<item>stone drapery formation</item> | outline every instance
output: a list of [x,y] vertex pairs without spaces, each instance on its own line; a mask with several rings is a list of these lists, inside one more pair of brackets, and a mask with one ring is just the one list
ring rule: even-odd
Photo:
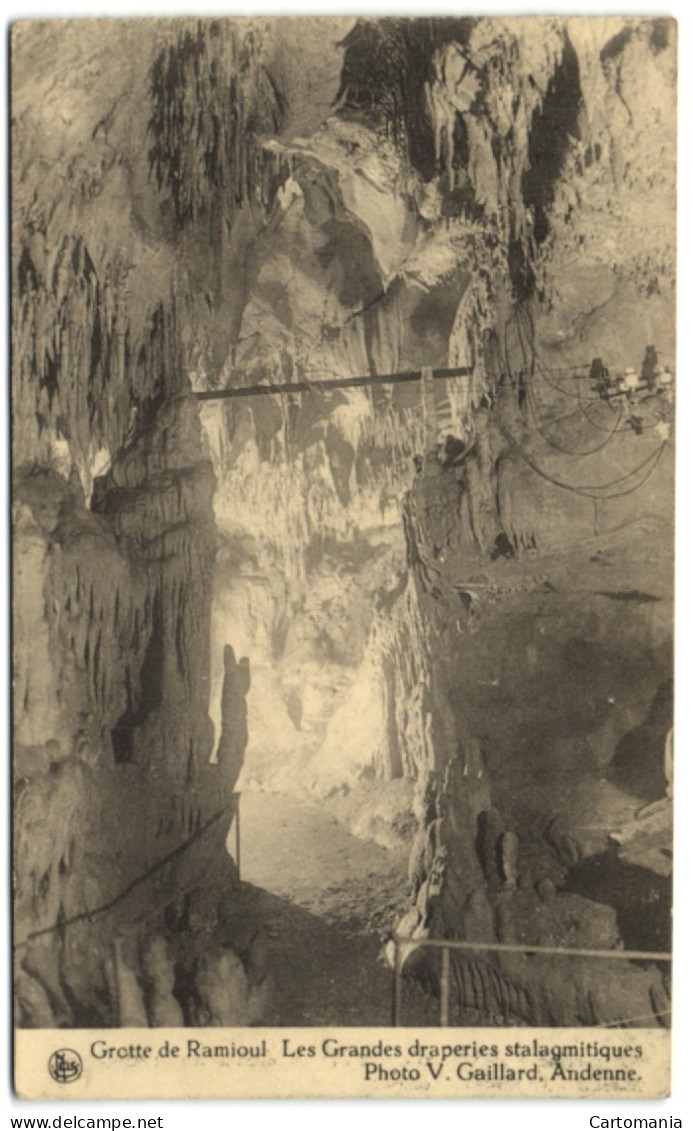
[[[607,829],[656,797],[661,784],[647,768],[670,726],[670,441],[666,405],[615,411],[566,375],[600,355],[614,370],[639,363],[649,343],[673,364],[675,42],[672,24],[663,20],[345,20],[127,21],[18,25],[13,32],[13,405],[15,480],[15,751],[20,1019],[27,1024],[183,1016],[187,1022],[255,1017],[261,995],[242,959],[228,950],[230,916],[199,876],[216,859],[222,885],[233,873],[224,851],[229,803],[248,737],[246,780],[330,799],[360,834],[412,841],[413,930],[503,941],[522,937],[611,946],[632,936],[632,913],[618,902]],[[662,978],[628,967],[608,1001],[595,991],[591,973],[503,960],[458,968],[459,1010],[568,1024],[619,1019],[619,994],[643,999],[642,1013],[664,1015]],[[411,385],[198,405],[190,393],[231,384],[328,378],[445,365],[473,366],[473,378]],[[154,902],[139,888],[98,922],[60,925],[110,901],[170,852],[199,833],[199,845],[156,874]],[[666,878],[647,852],[630,881],[633,903],[666,906]],[[607,801],[599,820],[585,818],[601,776]],[[210,1000],[219,970],[235,990],[225,1002]]]

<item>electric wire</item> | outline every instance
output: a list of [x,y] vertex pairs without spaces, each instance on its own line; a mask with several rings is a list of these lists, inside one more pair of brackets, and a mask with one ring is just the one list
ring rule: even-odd
[[[529,408],[536,428],[548,445],[564,454],[578,458],[586,457],[597,453],[605,448],[616,435],[623,417],[623,407],[619,406],[618,418],[606,437],[593,447],[581,450],[570,448],[560,443],[547,434],[540,422],[534,384],[533,369],[527,379],[527,391]],[[556,421],[552,420],[546,423],[552,424]]]
[[[579,414],[587,416],[586,410],[583,402],[577,407],[568,412],[551,418],[550,423],[552,424],[569,419]],[[587,418],[595,429],[611,432],[611,426],[605,427],[590,417]],[[627,424],[617,429],[617,433],[626,433],[632,430],[632,425]],[[655,429],[660,420],[653,423],[641,426],[642,431]]]
[[[529,331],[527,335],[532,344],[532,352],[537,363],[541,368],[540,374],[547,384],[563,395],[570,397],[574,399],[578,399],[578,394],[558,384],[550,378],[546,376],[546,373],[551,371],[538,353],[534,344],[535,340],[534,327],[533,320],[529,311],[524,308],[517,306],[515,314],[515,320],[518,327],[518,337],[519,339],[522,331],[521,323],[523,316],[529,324]],[[602,400],[598,396],[589,399],[597,401]]]
[[[556,418],[549,420],[543,428],[534,385],[535,366],[539,366],[541,375],[541,362],[534,344],[534,329],[530,314],[526,312],[529,325],[528,331],[523,332],[520,315],[521,308],[518,308],[516,321],[518,341],[522,352],[529,410],[534,422],[535,429],[549,446],[565,455],[582,458],[595,454],[604,449],[611,441],[618,431],[623,415],[623,407],[619,405],[619,414],[615,424],[609,431],[606,439],[586,450],[578,450],[565,446],[546,433],[545,427],[556,422]],[[554,388],[560,388],[549,382]],[[525,334],[529,340],[525,341]]]
[[[579,405],[579,409],[584,416],[595,429],[605,431],[609,430],[592,418],[587,411],[584,402],[580,398]],[[639,431],[648,431],[657,427],[658,420],[653,423],[639,425]],[[623,427],[619,427],[615,430],[621,433],[630,431],[634,426],[627,423]],[[623,402],[621,402],[621,408],[623,408]],[[578,395],[580,387],[578,384]],[[622,411],[621,418],[624,416]]]
[[[541,360],[534,345],[533,325],[531,330],[532,352],[535,361],[541,365],[540,375],[551,388],[565,396],[578,400],[578,394],[557,384],[546,376],[546,372],[553,372],[550,367],[546,366]],[[510,361],[508,342],[508,328],[512,319],[507,319],[504,330],[504,353],[507,372],[512,374],[513,368]],[[519,321],[519,306],[515,315],[515,322],[518,342],[526,361],[526,356]],[[596,396],[588,399],[597,403],[602,401],[602,397]],[[588,368],[584,364],[573,368]],[[580,376],[580,380],[587,379]]]
[[13,948],[16,951],[26,948],[34,939],[64,930],[78,923],[92,920],[110,911],[154,876],[161,872],[164,867],[181,856],[226,815],[235,813],[237,820],[238,794],[234,794],[231,800],[209,818],[203,826],[163,857],[134,879],[115,896],[99,905],[83,911],[45,927],[30,931],[21,941],[14,943]]
[[[667,445],[667,441],[663,441],[659,448],[653,452],[637,467],[608,483],[604,484],[578,486],[559,480],[543,469],[528,455],[506,429],[501,427],[500,432],[517,453],[532,470],[542,478],[556,486],[581,496],[592,498],[598,501],[622,497],[630,494],[644,486],[655,470]],[[625,490],[605,495],[593,493],[604,490],[632,478],[645,468],[650,462],[652,464],[643,479]]]
[[[576,451],[559,443],[546,433],[539,418],[539,412],[533,379],[535,363],[541,377],[553,388],[561,392],[565,391],[551,381],[547,376],[547,368],[534,344],[534,327],[530,312],[519,307],[516,311],[517,338],[523,355],[527,377],[527,399],[530,412],[536,430],[548,445],[566,455],[578,457],[594,454],[602,450],[609,444],[616,434],[626,432],[632,429],[639,433],[656,428],[658,422],[648,424],[634,423],[630,417],[626,424],[622,425],[625,409],[623,404],[619,404],[618,417],[614,424],[606,427],[593,419],[588,412],[584,402],[585,398],[581,389],[581,379],[578,379],[577,392],[567,394],[578,399],[578,409],[559,417],[554,417],[546,423],[550,425],[561,420],[568,419],[579,411],[595,430],[606,432],[606,438],[603,442],[585,451]],[[525,345],[525,337],[529,338],[528,346],[532,354],[532,362],[530,363]],[[602,397],[592,397],[589,401],[604,404]],[[637,473],[640,468],[636,468],[633,472],[623,478],[628,478]],[[506,348],[508,323],[506,321]],[[509,360],[506,349],[506,365]]]

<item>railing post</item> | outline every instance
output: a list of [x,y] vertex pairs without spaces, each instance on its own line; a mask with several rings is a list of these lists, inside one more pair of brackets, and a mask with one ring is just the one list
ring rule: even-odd
[[394,1027],[399,1027],[401,1023],[402,1001],[401,968],[401,953],[399,939],[395,936],[394,943],[393,991],[392,1014],[392,1022]]
[[[392,939],[394,950],[392,996],[392,1022],[395,1027],[402,1025],[403,997],[403,984],[402,977],[404,957],[413,945],[441,949],[439,1026],[448,1028],[450,1012],[450,952],[454,950],[497,953],[528,954],[552,956],[626,961],[635,960],[643,961],[670,962],[673,957],[670,952],[633,951],[544,946],[519,943],[482,943],[464,940],[425,938],[417,939],[415,943],[411,940],[394,935]],[[628,1021],[644,1020],[645,1016]],[[663,1014],[671,1011],[659,1011]],[[408,949],[403,952],[403,945]],[[657,1010],[652,1015],[659,1015]]]
[[447,947],[443,947],[441,957],[440,994],[440,1027],[449,1027],[449,1000],[450,978],[450,949]]

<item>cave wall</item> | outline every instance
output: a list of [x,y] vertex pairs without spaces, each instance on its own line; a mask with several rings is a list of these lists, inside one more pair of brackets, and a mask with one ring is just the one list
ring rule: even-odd
[[[219,820],[160,880],[152,956],[142,941],[141,908],[115,913],[128,942],[107,962],[102,951],[115,919],[104,915],[102,936],[59,924],[105,902],[228,805],[244,754],[246,781],[342,801],[345,819],[362,835],[412,840],[413,930],[510,939],[534,915],[538,938],[558,938],[572,914],[590,943],[622,937],[623,924],[588,898],[584,875],[545,912],[546,899],[576,865],[604,850],[605,834],[583,836],[551,809],[553,795],[580,811],[564,780],[578,761],[643,801],[662,784],[629,768],[629,750],[659,749],[666,730],[671,628],[671,413],[668,405],[647,409],[641,431],[589,395],[586,404],[558,374],[601,355],[614,370],[639,363],[648,344],[674,364],[675,34],[671,21],[626,19],[342,20],[33,22],[13,28],[13,414],[15,477],[15,676],[17,844],[37,846],[17,853],[20,1013],[25,1023],[115,1017],[129,971],[194,1018],[250,1016],[242,963],[231,977],[246,1013],[168,984],[191,986],[231,959],[171,953],[173,932],[191,940],[205,923],[221,946],[227,919],[196,881],[211,859],[221,859],[229,820]],[[361,375],[448,364],[473,366],[472,379],[197,406],[188,393],[231,384]],[[549,1006],[532,966],[501,968],[512,1017],[546,1017]],[[582,973],[554,1018],[603,1020],[612,1010]],[[488,848],[508,833],[518,840],[511,898]],[[469,969],[460,967],[460,1010],[470,1006]],[[89,938],[89,958],[79,970],[75,956]],[[477,836],[489,813],[486,850]]]
[[[107,957],[113,934],[132,938],[161,929],[165,907],[193,887],[211,861],[223,861],[233,778],[222,763],[211,765],[212,725],[208,717],[209,624],[215,541],[210,502],[215,482],[209,464],[203,461],[195,405],[185,398],[154,413],[149,427],[94,487],[100,501],[87,510],[78,474],[66,481],[51,468],[33,466],[15,471],[14,619],[15,649],[15,699],[14,730],[16,935],[19,958],[17,999],[22,1022],[44,1025],[124,1020],[106,980]],[[198,835],[200,843],[182,857],[179,846]],[[33,998],[47,998],[38,1010]]]
[[[554,374],[596,354],[639,367],[648,338],[673,359],[672,237],[647,212],[667,201],[673,217],[673,85],[663,27],[648,25],[603,28],[585,21],[567,28],[578,86],[574,123],[543,204],[546,229],[538,230],[536,201],[531,207],[536,250],[534,295],[513,308],[497,328],[507,372],[525,367],[524,383],[503,381],[475,421],[475,444],[464,458],[425,461],[407,501],[416,545],[408,551],[433,643],[427,693],[436,700],[438,735],[430,776],[421,782],[425,816],[410,861],[416,906],[400,927],[406,934],[516,943],[665,950],[670,947],[670,816],[639,855],[619,852],[611,832],[668,792],[663,760],[671,723],[673,466],[670,407],[662,403],[634,428],[626,414],[607,420],[592,401],[585,404]],[[534,1024],[669,1024],[667,967],[619,965],[604,974],[574,961],[480,956],[453,964],[457,1017],[470,1021],[491,1017]],[[434,986],[438,975],[414,946],[408,961]],[[460,524],[446,520],[440,499],[455,498]],[[621,164],[620,123],[630,140],[629,161]],[[534,189],[525,176],[522,190],[527,203]],[[612,33],[596,49],[595,31]]]
[[[71,21],[16,23],[12,31],[13,512],[15,1005],[18,1023],[33,1026],[112,1024],[244,1023],[259,1015],[261,995],[228,943],[228,902],[238,881],[225,845],[233,815],[233,792],[247,740],[244,683],[227,639],[221,745],[210,718],[210,626],[216,546],[213,505],[216,480],[188,374],[197,350],[195,306],[218,287],[219,265],[208,250],[250,196],[261,211],[269,188],[259,166],[255,136],[239,107],[261,128],[281,111],[260,60],[263,29],[251,24],[224,37],[213,22]],[[228,977],[223,993],[213,987],[222,968]]]
[[[473,381],[426,390],[339,394],[335,404],[303,394],[298,407],[232,409],[219,437],[218,523],[239,543],[252,530],[246,570],[268,574],[278,559],[296,580],[289,598],[272,602],[274,621],[311,619],[303,658],[330,662],[323,645],[335,637],[334,607],[320,595],[321,572],[343,574],[350,541],[389,527],[390,487],[404,502],[403,540],[395,545],[390,584],[365,613],[365,650],[339,663],[339,689],[321,695],[333,716],[323,735],[318,726],[297,760],[296,691],[283,685],[273,693],[288,714],[283,755],[256,769],[259,783],[328,798],[358,832],[387,842],[414,834],[411,869],[415,903],[404,932],[556,945],[668,947],[668,868],[657,844],[636,873],[615,853],[610,833],[665,791],[662,763],[670,711],[672,468],[671,405],[663,398],[634,420],[558,374],[585,371],[596,355],[616,370],[639,365],[652,342],[662,362],[673,364],[674,44],[672,26],[655,21],[545,21],[537,37],[520,21],[481,21],[428,26],[363,20],[347,35],[338,113],[305,141],[271,143],[290,154],[292,170],[279,218],[246,305],[234,362],[258,378],[377,372],[431,364],[474,364]],[[613,1023],[631,1016],[666,1024],[667,992],[659,970],[621,966],[606,989],[589,964],[479,961],[457,967],[459,1016],[561,1024]],[[619,887],[648,906],[639,935]],[[293,660],[281,634],[271,662],[274,674]],[[305,662],[302,695],[322,693]],[[396,457],[379,464],[380,442]],[[379,496],[381,517],[364,501]]]
[[[612,836],[644,806],[661,803],[668,789],[664,768],[665,745],[672,722],[672,618],[671,527],[662,515],[670,512],[672,486],[670,464],[640,496],[639,516],[609,513],[615,522],[567,545],[561,525],[552,547],[549,527],[509,555],[482,556],[468,537],[461,550],[437,523],[440,468],[422,476],[411,491],[423,516],[412,565],[430,652],[425,695],[435,706],[434,755],[418,784],[424,813],[409,863],[416,907],[400,927],[407,934],[509,943],[661,950],[670,948],[670,830],[666,820],[639,858],[623,855]],[[667,1023],[668,998],[659,968],[633,970],[621,962],[608,979],[592,965],[561,959],[490,960],[481,954],[457,965],[457,1009],[465,1021],[493,1016],[531,1024],[613,1023],[630,1017]],[[437,985],[437,972],[426,975],[425,951],[413,952],[410,962]],[[533,517],[546,523],[546,497]],[[461,505],[466,508],[465,487],[458,483]]]

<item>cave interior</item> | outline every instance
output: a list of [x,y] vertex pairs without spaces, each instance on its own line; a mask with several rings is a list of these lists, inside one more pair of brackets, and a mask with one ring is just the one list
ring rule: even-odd
[[18,21],[11,39],[14,984],[17,1024],[26,1027],[389,1024],[394,938],[400,939],[404,1024],[439,1023],[440,955],[426,939],[479,944],[478,951],[452,947],[448,1015],[454,1025],[669,1026],[671,982],[667,960],[618,956],[671,950],[671,878],[676,58],[674,22],[655,18],[294,18]]

